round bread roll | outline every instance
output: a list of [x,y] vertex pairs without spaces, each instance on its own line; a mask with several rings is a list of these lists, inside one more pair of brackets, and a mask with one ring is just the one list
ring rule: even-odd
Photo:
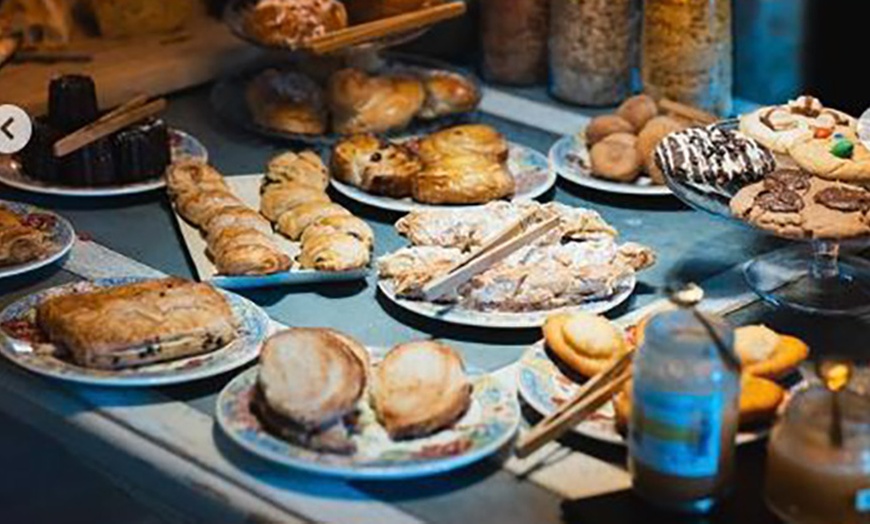
[[655,148],[663,138],[672,132],[678,131],[685,128],[684,124],[668,116],[658,116],[648,121],[638,135],[637,140],[637,148],[643,161],[644,169],[656,184],[664,184],[664,178],[662,172],[655,163],[654,154]]
[[611,115],[603,115],[592,119],[586,128],[585,132],[587,144],[591,146],[602,140],[609,135],[616,133],[635,133],[635,128],[630,122],[619,116],[610,114]]
[[593,146],[590,151],[592,173],[598,177],[619,182],[633,182],[640,174],[643,163],[636,146],[637,139],[634,135],[627,133],[615,133],[607,137]]
[[647,123],[658,114],[658,108],[654,99],[648,95],[641,94],[626,99],[617,109],[616,114],[632,124],[635,132],[639,132]]

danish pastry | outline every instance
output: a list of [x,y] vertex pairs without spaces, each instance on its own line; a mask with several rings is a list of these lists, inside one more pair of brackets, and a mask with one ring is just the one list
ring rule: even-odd
[[427,164],[423,171],[412,179],[412,195],[415,201],[431,204],[479,204],[508,197],[515,192],[515,180],[503,165],[486,156],[465,154],[456,156],[446,156]]
[[355,135],[339,142],[333,150],[332,163],[336,179],[359,188],[369,193],[401,198],[411,195],[412,179],[423,168],[418,159],[402,146],[381,140],[372,135]]
[[477,156],[484,157],[493,162],[500,163],[506,162],[508,157],[508,144],[503,135],[490,126],[481,124],[468,124],[451,127],[431,134],[418,141],[418,154],[425,164],[432,164],[451,157],[460,156]]

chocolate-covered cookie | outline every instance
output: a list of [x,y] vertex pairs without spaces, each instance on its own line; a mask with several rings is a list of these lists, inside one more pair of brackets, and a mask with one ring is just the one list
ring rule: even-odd
[[703,128],[692,128],[667,135],[655,149],[655,162],[665,175],[687,184],[702,192],[715,194],[730,199],[740,188],[758,181],[774,169],[775,161],[770,151],[755,141],[741,134],[714,125]]

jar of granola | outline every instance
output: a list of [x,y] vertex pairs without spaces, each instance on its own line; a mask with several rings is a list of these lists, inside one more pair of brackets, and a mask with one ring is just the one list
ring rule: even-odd
[[640,20],[640,0],[551,0],[549,54],[551,94],[561,100],[582,105],[613,105],[621,101],[631,94],[632,72],[637,63],[637,55]]
[[483,57],[482,62],[483,75],[488,80],[502,83],[520,85],[529,85],[544,81],[546,77],[546,60],[548,25],[549,0],[485,0],[480,2]]
[[656,98],[666,97],[720,115],[727,115],[731,112],[732,66],[731,0],[645,0],[642,45],[642,77],[645,92]]

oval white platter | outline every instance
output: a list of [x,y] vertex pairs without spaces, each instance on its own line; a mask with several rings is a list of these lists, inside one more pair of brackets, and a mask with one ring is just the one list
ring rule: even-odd
[[555,142],[549,152],[549,158],[552,168],[562,177],[578,185],[597,190],[617,194],[643,196],[659,196],[670,195],[671,191],[666,185],[654,185],[650,178],[643,174],[635,183],[623,183],[607,180],[593,176],[589,167],[591,163],[587,146],[577,135],[565,135]]
[[67,219],[53,212],[26,204],[10,201],[0,200],[0,207],[6,207],[16,214],[21,215],[39,214],[49,216],[53,222],[51,229],[50,236],[53,247],[46,255],[38,259],[20,264],[0,267],[0,279],[11,277],[33,271],[51,264],[61,259],[68,253],[75,243],[76,237],[73,227]]
[[[511,200],[526,200],[538,198],[547,192],[555,184],[556,176],[549,168],[548,160],[542,153],[522,145],[514,143],[509,143],[508,171],[512,174],[516,182],[517,191]],[[474,206],[433,205],[416,202],[409,197],[402,199],[370,194],[358,188],[331,178],[331,184],[334,189],[349,199],[381,209],[405,213],[417,210],[472,207]]]
[[[128,184],[106,186],[84,187],[64,186],[41,181],[30,178],[22,170],[20,165],[9,157],[2,157],[0,161],[0,182],[14,188],[29,192],[59,196],[84,197],[108,197],[137,194],[156,190],[165,186],[165,180],[162,176],[154,179]],[[191,159],[207,162],[208,158],[208,152],[204,145],[193,136],[183,131],[169,128],[172,147],[172,161]]]
[[[556,410],[561,403],[567,400],[580,388],[580,384],[565,374],[550,357],[542,340],[530,347],[523,355],[518,364],[517,372],[518,390],[523,399],[537,412],[545,416]],[[623,446],[627,445],[625,440],[616,427],[616,417],[612,402],[608,402],[595,413],[574,427],[573,432],[598,441]],[[769,428],[762,427],[749,431],[740,431],[737,436],[737,444],[745,444],[765,438],[769,432]]]
[[[238,337],[224,347],[208,353],[175,360],[119,370],[108,370],[85,368],[55,354],[51,347],[46,345],[35,345],[28,341],[14,338],[0,328],[0,354],[16,364],[35,373],[61,380],[92,385],[122,387],[147,387],[188,382],[218,375],[242,366],[258,358],[261,344],[270,332],[270,319],[260,307],[245,298],[230,292],[219,290],[227,299],[241,327]],[[139,278],[112,278],[72,283],[34,293],[13,303],[0,312],[0,323],[25,318],[32,317],[34,308],[42,301],[51,296],[87,290],[97,287],[108,287],[144,280]]]
[[[374,413],[366,402],[359,417],[359,432],[352,437],[357,446],[357,451],[349,456],[316,451],[277,438],[264,429],[250,407],[256,384],[258,367],[253,367],[235,377],[221,392],[217,401],[217,420],[224,433],[239,446],[256,455],[269,461],[314,473],[352,479],[386,480],[405,479],[447,472],[481,460],[496,452],[511,440],[519,425],[520,417],[518,402],[511,390],[490,375],[469,373],[473,384],[472,401],[467,413],[452,426],[427,437],[394,442],[377,421]],[[384,351],[369,349],[376,356]]]
[[450,323],[485,328],[540,328],[549,316],[559,312],[584,311],[595,314],[602,314],[618,306],[630,297],[636,285],[636,277],[633,275],[620,284],[615,294],[608,298],[600,300],[592,300],[582,304],[551,310],[522,312],[484,311],[475,310],[453,304],[440,304],[424,301],[397,298],[391,280],[380,280],[378,284],[380,290],[391,302],[404,309],[425,317]]

